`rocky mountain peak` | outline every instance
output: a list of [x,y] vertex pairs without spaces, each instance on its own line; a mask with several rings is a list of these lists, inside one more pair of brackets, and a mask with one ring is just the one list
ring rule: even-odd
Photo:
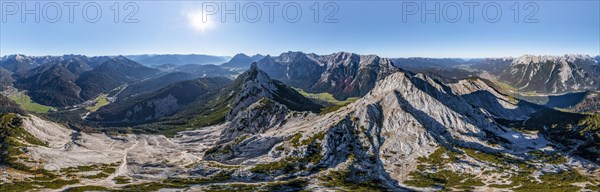
[[499,74],[499,79],[508,83],[522,91],[534,91],[544,93],[563,93],[569,91],[577,91],[595,89],[599,86],[596,82],[600,80],[597,74],[599,69],[594,58],[587,55],[575,54],[568,54],[561,56],[539,55],[524,55],[516,59],[504,70]]
[[269,75],[260,69],[256,63],[253,63],[250,69],[241,75],[235,80],[234,84],[240,85],[237,95],[233,102],[233,105],[226,119],[230,120],[234,117],[241,111],[245,109],[252,104],[264,98],[269,99],[284,105],[291,110],[300,111],[317,111],[322,107],[314,103],[290,87],[278,81],[271,79]]
[[23,55],[18,54],[16,55],[15,56],[15,60],[19,62],[23,62],[24,58],[25,59],[27,58]]
[[491,82],[480,78],[471,78],[467,79],[464,79],[448,85],[454,92],[462,97],[471,104],[479,108],[495,118],[498,118],[510,120],[522,120],[527,119],[530,115],[536,111],[536,107],[526,102],[522,102],[508,95],[502,93],[490,86]]
[[117,56],[113,58],[112,59],[116,61],[127,62],[133,61],[129,59],[128,58],[121,55],[120,55],[118,56]]
[[235,62],[242,61],[251,60],[251,57],[243,53],[239,53],[235,55],[234,55],[229,62]]
[[230,119],[231,120],[228,125],[221,133],[221,141],[230,141],[245,134],[250,134],[252,135],[263,132],[272,127],[279,125],[284,122],[289,111],[286,106],[270,99],[266,97],[261,97],[257,102],[252,103],[246,108],[241,110]]
[[227,62],[220,65],[223,67],[230,68],[238,70],[241,70],[249,68],[251,63],[259,60],[263,58],[263,56],[259,54],[253,55],[254,56],[249,56],[243,53],[238,53]]
[[241,75],[236,79],[236,83],[241,84],[241,89],[238,94],[233,103],[235,104],[232,108],[227,117],[227,119],[231,119],[242,110],[264,97],[267,98],[273,98],[273,93],[277,91],[277,88],[275,84],[266,73],[259,69],[256,63],[252,63],[250,69]]
[[251,63],[251,67],[250,70],[259,70],[256,62],[252,62],[254,63]]
[[329,58],[322,59],[324,60],[324,61],[328,66],[328,68],[339,65],[349,66],[352,65],[357,65],[360,61],[360,56],[356,54],[347,52],[339,52],[329,56]]
[[544,62],[552,60],[556,60],[554,56],[544,55],[535,55],[525,54],[513,60],[512,65],[527,64]]
[[249,57],[249,56],[243,53],[236,53],[238,54],[234,55],[232,59],[238,57]]
[[526,54],[524,55],[519,57],[514,60],[513,59],[512,65],[528,64],[547,63],[560,63],[575,62],[579,60],[588,62],[590,61],[594,61],[594,58],[590,57],[589,55],[575,54],[566,54],[562,56],[542,55],[534,55]]
[[339,60],[344,60],[350,58],[354,56],[358,56],[356,54],[348,52],[339,52],[334,54],[336,58],[341,59]]
[[301,52],[294,52],[290,51],[281,54],[276,58],[275,59],[276,62],[285,63],[291,63],[295,64],[300,63],[315,63],[319,65],[320,65],[318,61],[308,55],[312,55]]

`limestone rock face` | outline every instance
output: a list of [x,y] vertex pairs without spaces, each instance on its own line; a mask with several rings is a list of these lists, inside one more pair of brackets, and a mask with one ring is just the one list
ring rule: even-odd
[[264,97],[267,98],[273,98],[273,95],[278,89],[273,81],[269,77],[268,75],[257,68],[256,64],[252,64],[251,68],[244,74],[245,78],[240,92],[237,96],[234,102],[235,105],[230,112],[228,116],[228,120],[232,118],[236,115],[242,110]]
[[222,139],[228,141],[236,138],[245,134],[255,135],[266,131],[266,129],[282,124],[284,122],[289,110],[286,106],[275,102],[265,97],[263,98],[249,106],[249,107],[237,113],[231,120],[228,126],[221,134]]
[[530,115],[536,111],[536,107],[523,101],[520,101],[512,97],[500,93],[496,90],[488,85],[487,83],[480,79],[466,79],[449,85],[453,91],[458,94],[471,104],[479,108],[494,117],[509,120],[522,120],[527,119]]
[[[538,149],[547,145],[548,141],[535,135],[528,135],[505,128],[494,121],[493,117],[518,118],[534,109],[524,109],[520,112],[511,111],[516,105],[507,101],[499,108],[487,108],[499,106],[477,106],[477,101],[471,101],[463,96],[476,91],[492,91],[484,82],[470,81],[447,86],[426,76],[398,72],[388,76],[377,84],[369,93],[359,100],[334,112],[324,115],[295,115],[288,112],[286,117],[269,115],[259,118],[242,118],[228,124],[221,136],[223,142],[208,153],[207,158],[228,163],[247,165],[254,165],[277,162],[287,162],[291,164],[287,169],[264,172],[259,171],[249,172],[249,177],[268,180],[274,178],[311,175],[315,169],[326,168],[337,170],[348,170],[355,174],[347,179],[357,182],[380,181],[384,186],[398,190],[404,189],[399,183],[409,178],[409,173],[417,169],[418,157],[427,156],[440,147],[451,149],[467,148],[492,153],[519,154],[531,149]],[[246,111],[239,113],[238,117],[256,117],[264,111],[280,109],[276,104],[266,108],[257,101]],[[464,168],[451,168],[474,174],[479,173],[478,169],[466,164],[459,164]],[[240,149],[249,147],[247,142],[261,143],[254,151],[242,153]],[[232,124],[241,125],[242,122],[252,128],[242,131],[232,128]],[[490,92],[490,96],[497,100],[509,99],[497,92]],[[258,124],[265,126],[259,129],[253,128]],[[244,133],[245,137],[235,137]],[[265,151],[265,145],[271,148]]]
[[600,66],[594,58],[586,55],[542,56],[524,55],[513,60],[511,64],[499,75],[499,79],[506,82],[521,91],[532,91],[542,93],[564,93],[570,91],[575,91],[594,90],[600,88],[600,76],[599,72]]

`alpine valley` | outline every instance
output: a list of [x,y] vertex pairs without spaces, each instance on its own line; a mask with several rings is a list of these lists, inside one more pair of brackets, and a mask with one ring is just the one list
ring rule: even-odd
[[45,56],[10,55],[0,57],[0,191],[600,191],[600,56],[576,55],[549,56],[545,55],[525,55],[514,58],[388,58],[344,52],[323,55],[299,52],[285,52],[278,55],[246,55],[241,53],[232,57],[204,55],[161,55],[89,56],[79,55]]

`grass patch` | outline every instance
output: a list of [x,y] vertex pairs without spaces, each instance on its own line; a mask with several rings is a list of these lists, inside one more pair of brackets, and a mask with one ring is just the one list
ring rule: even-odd
[[202,190],[208,192],[229,192],[233,191],[240,192],[268,191],[301,191],[308,185],[308,181],[305,179],[291,179],[293,180],[282,181],[278,181],[262,183],[250,184],[240,184],[236,183],[232,184],[214,185],[208,186],[208,189]]
[[341,109],[341,108],[346,106],[351,103],[344,103],[346,104],[331,106],[322,108],[320,114],[322,115],[337,111],[337,110]]
[[201,114],[186,125],[160,131],[160,134],[162,134],[170,138],[174,137],[179,132],[192,129],[189,127],[203,127],[213,125],[224,121],[226,116],[229,112],[231,108],[227,106],[222,106],[217,108],[213,111],[211,113],[205,114]]
[[260,164],[258,164],[251,168],[251,171],[257,173],[272,174],[281,173],[288,174],[297,171],[303,170],[306,168],[306,164],[310,163],[314,165],[318,164],[322,160],[323,156],[321,154],[322,148],[319,141],[325,139],[326,132],[321,132],[303,140],[299,140],[303,137],[301,133],[296,133],[290,141],[294,147],[307,146],[306,154],[302,157],[287,157],[283,158],[278,161]]
[[506,163],[506,161],[504,161],[505,157],[499,154],[491,154],[472,149],[466,148],[462,148],[463,151],[469,156],[478,160],[478,161],[492,163],[500,166],[504,166]]
[[300,164],[299,165],[300,159],[299,157],[288,157],[281,159],[278,161],[260,164],[257,164],[249,170],[255,173],[272,174],[273,174],[277,173],[281,171],[286,174],[287,174],[291,173],[295,171],[305,169],[303,168],[305,167]]
[[83,166],[71,167],[61,168],[60,172],[68,175],[72,175],[74,173],[88,172],[99,171],[99,172],[93,175],[87,175],[81,176],[81,178],[90,179],[100,179],[109,177],[112,174],[116,172],[116,168],[115,168],[118,164],[114,163],[112,164],[107,164],[87,165]]
[[145,191],[157,191],[161,189],[170,188],[185,188],[185,186],[172,185],[172,184],[157,182],[152,182],[150,183],[146,183],[130,185],[125,186],[121,189],[116,191],[136,192]]
[[303,90],[298,88],[294,88],[295,90],[305,97],[309,98],[311,100],[316,103],[326,106],[327,107],[322,108],[320,114],[325,114],[339,110],[339,109],[360,99],[359,97],[352,97],[348,98],[345,100],[341,101],[336,99],[332,94],[328,93],[310,93],[306,92]]
[[196,185],[203,184],[213,183],[225,181],[230,179],[232,172],[226,171],[222,171],[212,176],[207,178],[174,178],[166,179],[161,182],[155,182],[138,184],[128,185],[117,191],[130,191],[134,192],[143,191],[157,191],[161,189],[171,188],[172,189],[177,189],[186,188],[192,185]]
[[351,191],[360,191],[364,192],[381,191],[388,191],[382,185],[380,181],[376,180],[372,180],[363,182],[356,182],[348,180],[350,176],[351,172],[350,170],[342,170],[338,171],[331,171],[326,175],[319,177],[319,179],[324,187],[340,188]]
[[583,127],[582,128],[579,132],[582,136],[583,135],[587,132],[589,132],[596,136],[596,138],[600,138],[600,114],[596,114],[594,115],[590,115],[581,120],[578,124]]
[[55,109],[52,107],[39,104],[31,100],[31,98],[27,95],[23,93],[19,92],[13,95],[9,96],[9,98],[19,105],[25,110],[32,112],[39,113],[46,113],[51,110]]
[[470,189],[474,186],[484,186],[484,183],[477,179],[476,179],[474,175],[466,174],[461,174],[457,173],[447,170],[441,170],[434,173],[418,172],[410,172],[411,179],[404,182],[406,184],[411,186],[420,187],[429,187],[440,186],[446,189],[450,188],[459,189]]
[[308,185],[308,181],[304,179],[292,179],[294,180],[282,181],[278,181],[270,182],[261,187],[262,189],[260,190],[269,191],[301,191]]
[[291,142],[294,147],[298,147],[300,144],[299,142],[303,135],[301,133],[297,133],[292,137]]
[[63,187],[67,185],[71,185],[79,183],[79,180],[67,180],[57,179],[59,180],[54,180],[50,182],[41,182],[35,183],[44,187],[42,188],[58,189]]
[[94,99],[94,103],[95,102],[93,106],[86,107],[86,111],[87,110],[91,112],[94,112],[98,110],[100,108],[109,104],[111,103],[107,100],[107,94],[102,94],[100,95]]
[[87,165],[74,167],[70,167],[62,168],[60,171],[64,173],[73,173],[82,172],[99,171],[103,172],[107,174],[113,174],[116,170],[117,163],[113,163],[111,164],[107,164]]
[[211,185],[207,187],[209,188],[203,191],[208,192],[229,192],[233,191],[240,192],[251,192],[258,191],[258,189],[259,185],[245,184],[230,184],[226,185]]
[[162,182],[173,186],[186,186],[199,184],[203,184],[220,182],[225,181],[231,179],[231,175],[234,171],[221,171],[217,173],[210,177],[202,178],[174,178],[168,179]]
[[109,176],[109,175],[103,172],[100,172],[100,173],[93,175],[86,176],[82,176],[82,178],[91,179],[96,179],[105,178]]
[[67,185],[71,185],[79,183],[79,180],[69,180],[57,179],[52,181],[44,182],[35,181],[29,182],[17,182],[9,184],[4,184],[0,186],[0,191],[25,191],[35,189],[59,189]]
[[[420,157],[417,159],[419,163],[416,170],[410,173],[411,178],[405,181],[404,184],[416,187],[441,187],[447,189],[472,190],[474,186],[483,186],[484,183],[473,175],[464,173],[459,173],[448,170],[443,170],[442,168],[445,164],[456,162],[462,155],[447,149],[444,146],[437,149],[427,157]],[[429,172],[428,169],[434,170]]]
[[551,164],[564,164],[568,162],[567,158],[557,153],[553,154],[548,154],[547,152],[541,151],[534,151],[530,153],[530,154],[535,157],[535,161],[542,163]]
[[129,184],[130,182],[130,178],[123,176],[119,176],[114,178],[113,177],[113,181],[115,181],[115,184]]
[[303,90],[298,88],[294,88],[295,90],[305,97],[306,97],[319,103],[332,106],[333,105],[345,105],[356,101],[360,98],[358,97],[350,97],[343,101],[337,100],[332,94],[328,93],[310,93],[306,92]]
[[79,187],[75,187],[69,188],[64,192],[78,192],[95,191],[109,191],[109,189],[105,187],[99,186],[83,186]]
[[431,165],[439,165],[454,162],[458,159],[457,156],[461,155],[459,154],[458,154],[449,150],[448,151],[445,147],[441,147],[437,149],[427,157],[418,157],[417,160],[421,163],[425,163]]

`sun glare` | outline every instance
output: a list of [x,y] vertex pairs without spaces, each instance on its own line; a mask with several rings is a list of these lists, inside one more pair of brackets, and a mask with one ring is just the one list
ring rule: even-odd
[[202,12],[198,11],[199,12],[193,12],[188,14],[188,18],[191,27],[199,31],[204,32],[210,29],[214,28],[214,24],[212,20],[211,20],[209,16],[203,20],[202,15],[203,17]]

